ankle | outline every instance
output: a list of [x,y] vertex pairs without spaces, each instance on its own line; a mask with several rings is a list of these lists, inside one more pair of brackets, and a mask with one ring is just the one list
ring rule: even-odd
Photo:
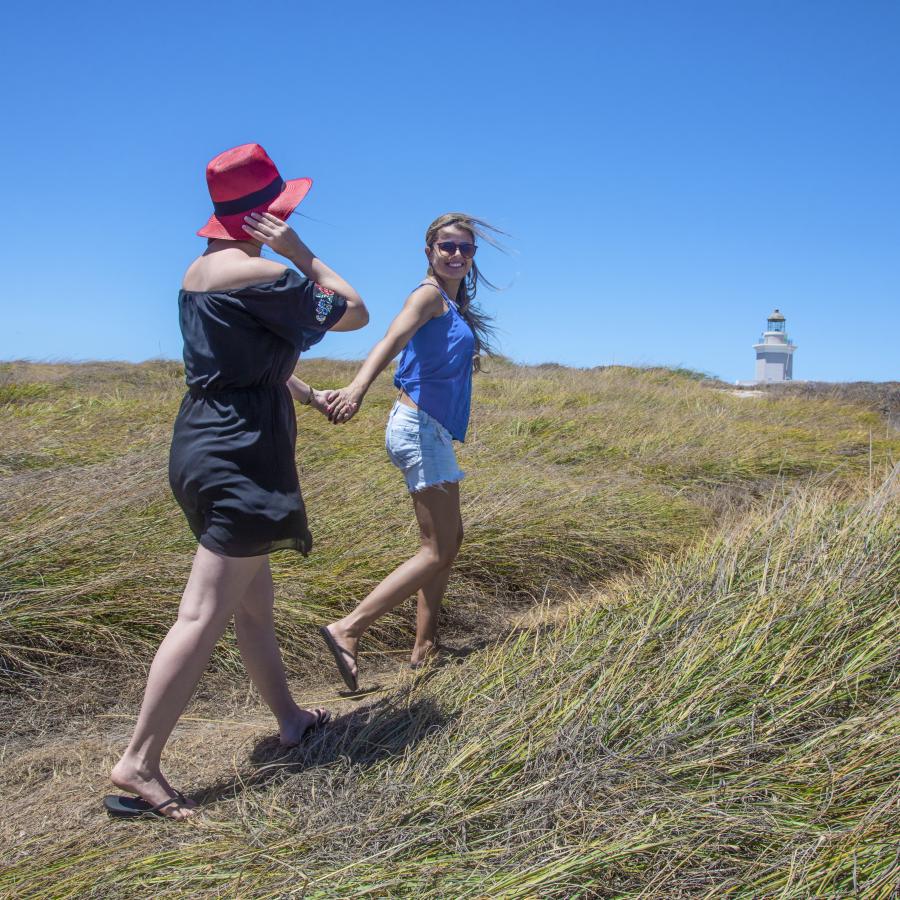
[[357,641],[359,640],[366,629],[366,625],[349,617],[346,617],[333,624],[332,629],[336,635],[342,638]]
[[119,760],[110,772],[110,780],[118,787],[128,790],[139,791],[142,785],[159,781],[162,777],[159,767],[154,767],[124,758]]
[[289,726],[302,718],[303,710],[292,700],[289,706],[285,705],[274,715],[280,727]]
[[412,663],[420,663],[434,656],[436,649],[435,642],[428,640],[424,641],[417,641],[412,649],[410,658]]
[[154,777],[158,775],[160,771],[159,761],[150,759],[142,754],[131,750],[126,750],[115,765],[112,771],[137,775],[141,777]]

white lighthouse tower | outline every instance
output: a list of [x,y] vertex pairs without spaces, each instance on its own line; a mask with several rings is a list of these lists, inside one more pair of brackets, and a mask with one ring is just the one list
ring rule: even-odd
[[792,380],[792,359],[796,346],[790,342],[785,330],[786,324],[785,316],[776,308],[768,317],[766,330],[763,334],[760,343],[753,345],[756,352],[756,383],[767,383],[788,381]]

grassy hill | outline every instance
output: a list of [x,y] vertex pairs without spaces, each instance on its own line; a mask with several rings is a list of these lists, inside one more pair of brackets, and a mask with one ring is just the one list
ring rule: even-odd
[[[519,367],[500,360],[477,379],[471,437],[461,452],[466,541],[449,587],[444,637],[446,661],[417,678],[401,671],[413,604],[382,621],[365,642],[362,700],[342,698],[313,626],[349,607],[417,545],[409,502],[383,451],[383,425],[394,393],[383,377],[353,423],[335,428],[309,409],[299,409],[298,463],[317,548],[308,560],[276,554],[277,625],[297,694],[335,707],[337,724],[288,756],[278,756],[265,714],[247,688],[232,637],[224,639],[196,701],[173,738],[168,766],[177,782],[206,805],[192,824],[106,822],[99,805],[107,771],[127,736],[155,645],[173,619],[194,542],[168,490],[165,472],[168,439],[183,387],[176,364],[0,365],[0,623],[4,804],[0,890],[19,896],[103,895],[342,896],[778,896],[891,895],[896,877],[900,764],[897,691],[898,477],[897,386],[852,386],[736,396],[723,384],[664,369]],[[304,360],[300,374],[318,386],[345,384],[351,364]]]

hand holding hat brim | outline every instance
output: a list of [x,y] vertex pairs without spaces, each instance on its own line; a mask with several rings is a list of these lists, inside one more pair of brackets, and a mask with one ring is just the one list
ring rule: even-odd
[[302,250],[302,245],[296,233],[289,225],[273,214],[268,212],[258,213],[254,212],[244,217],[243,230],[253,238],[261,243],[265,244],[278,254],[287,258],[293,258],[296,252]]

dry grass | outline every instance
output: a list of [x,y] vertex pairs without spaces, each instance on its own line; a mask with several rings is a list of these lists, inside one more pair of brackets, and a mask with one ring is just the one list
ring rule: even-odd
[[[741,508],[785,477],[867,471],[870,433],[878,414],[832,401],[777,399],[749,406],[687,377],[662,370],[609,369],[585,372],[497,364],[479,381],[472,435],[460,458],[470,475],[463,491],[467,541],[450,591],[450,621],[487,625],[496,602],[538,597],[555,584],[589,584],[658,552],[670,551],[731,508]],[[12,363],[0,368],[2,447],[0,454],[0,558],[4,613],[0,628],[0,652],[12,670],[54,664],[62,656],[128,660],[147,655],[171,620],[188,569],[193,541],[168,491],[165,470],[171,424],[181,396],[180,368],[173,364],[56,366]],[[298,460],[317,549],[309,561],[276,556],[282,630],[291,665],[301,670],[320,651],[311,626],[352,605],[416,545],[409,504],[383,451],[381,429],[393,392],[384,378],[352,425],[338,429],[308,411],[301,411]],[[346,381],[352,366],[316,360],[304,370],[317,385]],[[401,617],[376,628],[371,646],[394,647],[408,625]],[[897,440],[884,435],[873,443],[878,461],[896,453]],[[228,642],[218,661],[235,664],[234,646]]]
[[[662,370],[523,368],[500,362],[478,380],[472,439],[462,453],[467,541],[449,592],[448,629],[459,651],[456,663],[395,682],[390,652],[408,645],[408,610],[385,621],[368,645],[383,652],[365,665],[388,688],[362,704],[341,701],[337,725],[285,759],[276,756],[259,703],[231,673],[237,658],[229,640],[170,747],[171,775],[207,805],[192,825],[105,823],[97,802],[109,766],[127,734],[145,667],[173,615],[193,544],[166,487],[165,460],[170,423],[181,396],[175,365],[0,366],[0,651],[6,671],[0,777],[10,787],[0,837],[7,846],[0,890],[19,896],[135,895],[308,896],[844,896],[888,897],[895,883],[898,824],[897,584],[897,474],[884,480],[900,450],[896,433],[875,409],[835,397],[768,396],[750,404],[689,375]],[[281,633],[300,696],[312,703],[333,690],[311,625],[354,602],[415,545],[408,502],[382,451],[381,429],[392,395],[385,379],[352,425],[337,429],[301,410],[298,461],[318,549],[308,561],[275,557]],[[317,386],[344,382],[350,365],[317,360],[302,369]],[[478,639],[504,628],[513,606],[534,611],[497,646]],[[541,615],[534,607],[572,597],[567,605]]]
[[900,382],[870,382],[836,383],[800,381],[760,386],[762,390],[779,397],[797,397],[804,398],[821,397],[867,407],[881,414],[895,427],[900,423]]

